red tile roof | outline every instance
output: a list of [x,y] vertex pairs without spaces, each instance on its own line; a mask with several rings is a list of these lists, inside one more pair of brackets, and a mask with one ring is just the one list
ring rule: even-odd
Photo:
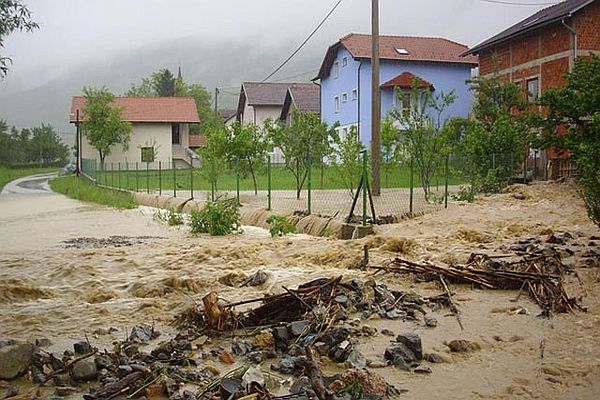
[[[380,35],[379,42],[380,59],[387,60],[400,60],[420,62],[431,62],[454,63],[478,65],[478,57],[474,56],[461,57],[462,53],[469,51],[467,46],[444,38],[430,37],[392,36]],[[327,77],[338,50],[342,46],[347,49],[354,59],[370,59],[372,55],[371,49],[371,35],[351,33],[342,38],[328,49],[317,78]],[[405,50],[406,54],[399,53],[399,49]]]
[[433,88],[433,85],[427,81],[409,72],[403,72],[403,73],[388,81],[381,85],[382,88],[389,88],[398,86],[404,88],[412,88],[413,83],[416,79],[419,88],[423,88],[428,87]]
[[205,135],[196,135],[190,134],[189,137],[189,147],[192,148],[202,147],[205,145],[206,139]]
[[[115,97],[112,104],[122,108],[122,119],[131,122],[165,122],[196,123],[200,122],[197,111],[195,100],[190,97]],[[85,97],[79,96],[74,96],[72,100],[70,119],[71,123],[76,122],[76,110],[79,110],[79,116],[80,120],[85,120],[84,110],[86,102]]]

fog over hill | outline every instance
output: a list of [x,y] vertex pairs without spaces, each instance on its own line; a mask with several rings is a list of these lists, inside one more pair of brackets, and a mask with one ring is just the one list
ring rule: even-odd
[[[224,88],[219,96],[219,107],[234,107],[237,103],[237,94],[242,81],[262,80],[289,55],[291,45],[263,45],[255,38],[233,41],[207,41],[200,38],[190,37],[176,40],[165,41],[142,47],[105,59],[100,55],[93,61],[87,61],[79,66],[66,71],[41,83],[32,83],[22,79],[8,80],[0,85],[0,118],[17,127],[28,127],[48,123],[55,127],[68,142],[74,142],[74,127],[68,124],[71,96],[80,94],[83,86],[107,86],[117,95],[121,95],[134,83],[138,84],[141,79],[162,68],[169,68],[175,75],[180,65],[185,82],[202,84],[213,94],[215,87]],[[318,51],[305,49],[272,80],[292,77],[284,80],[304,81],[314,78],[328,44],[323,44]],[[48,72],[43,68],[33,70],[27,74],[38,78]]]

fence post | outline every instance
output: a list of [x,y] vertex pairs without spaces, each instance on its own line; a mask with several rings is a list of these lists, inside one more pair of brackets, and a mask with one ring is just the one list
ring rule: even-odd
[[118,162],[118,185],[119,191],[121,188],[121,162]]
[[194,197],[194,191],[193,172],[193,159],[191,155],[190,156],[190,197],[193,201]]
[[[527,153],[524,158],[523,165],[523,183],[527,184],[527,170],[528,156],[529,154]],[[529,153],[529,150],[528,151]]]
[[312,212],[312,157],[310,153],[308,155],[307,164],[308,172],[307,170],[308,176],[307,175],[308,183],[307,200],[308,202],[307,206],[309,216]]
[[140,191],[139,190],[139,173],[138,162],[136,162],[135,167],[136,186],[136,192]]
[[533,179],[536,180],[537,180],[537,159],[538,149],[534,150],[534,160],[533,175]]
[[126,178],[126,186],[127,190],[130,190],[129,177],[129,170],[128,161],[125,162]]
[[268,196],[268,206],[267,210],[271,210],[271,182],[272,184],[271,179],[272,179],[271,174],[271,155],[268,155],[268,193],[267,198]]
[[150,183],[149,176],[149,162],[147,162],[146,175],[146,184],[147,188],[146,189],[148,195],[149,193],[149,181]]
[[173,197],[176,197],[176,191],[177,183],[176,174],[176,170],[174,161],[172,161],[171,164],[171,166],[173,170]]
[[[216,183],[216,169],[215,160],[211,160],[210,169],[211,192],[211,201],[215,202],[216,188],[217,190]],[[239,199],[238,197],[238,201],[239,203]]]
[[98,172],[96,160],[94,158],[94,181],[97,186],[99,184],[98,179]]
[[448,194],[449,174],[449,153],[446,157],[445,164],[445,185],[444,204],[444,208],[448,208]]
[[162,194],[162,173],[161,175],[162,167],[161,162],[160,160],[158,165],[159,177],[159,196],[163,195]]
[[240,199],[240,173],[239,158],[236,158],[236,194],[238,206],[242,205],[241,204]]
[[410,184],[409,199],[409,214],[412,215],[413,213],[413,160],[411,156],[410,165],[410,176],[409,180]]
[[365,226],[367,218],[367,189],[368,185],[367,181],[368,177],[367,165],[367,152],[363,150],[363,163],[362,180],[363,184],[362,186],[363,196],[362,225]]

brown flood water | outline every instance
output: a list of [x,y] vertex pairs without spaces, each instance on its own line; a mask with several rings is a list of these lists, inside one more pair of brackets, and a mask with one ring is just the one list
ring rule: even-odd
[[[484,198],[468,205],[452,204],[450,208],[397,224],[378,227],[376,236],[352,242],[298,235],[273,240],[263,229],[248,227],[243,234],[220,238],[190,236],[184,228],[173,228],[153,220],[152,208],[122,211],[81,203],[48,192],[0,194],[0,339],[22,339],[49,338],[53,343],[50,349],[60,352],[87,335],[95,346],[107,346],[135,324],[154,323],[163,336],[174,333],[169,324],[175,315],[214,289],[226,300],[234,301],[282,291],[282,286],[292,286],[321,276],[369,279],[370,274],[351,269],[361,257],[362,245],[368,244],[373,265],[399,255],[415,260],[464,262],[472,251],[497,252],[503,244],[512,243],[522,237],[569,231],[581,244],[588,245],[589,237],[600,233],[589,221],[573,186],[553,184],[537,184],[525,188],[528,200],[515,200],[508,194]],[[404,398],[493,399],[526,398],[596,399],[600,397],[600,304],[599,273],[597,268],[577,268],[584,285],[569,284],[571,295],[581,295],[589,313],[561,314],[550,320],[538,319],[539,308],[524,296],[514,303],[516,292],[472,290],[468,287],[454,287],[465,328],[462,332],[453,316],[443,310],[433,313],[439,322],[438,328],[425,328],[421,322],[403,322],[374,319],[364,322],[379,329],[387,328],[397,333],[413,330],[421,335],[425,352],[440,352],[451,362],[430,365],[434,373],[425,376],[407,373],[390,367],[374,370],[396,387],[409,390]],[[237,289],[218,281],[227,274],[246,276],[261,268],[272,274],[264,287]],[[427,295],[440,294],[440,289],[433,284],[418,284],[394,276],[375,276],[391,287]],[[450,355],[443,343],[457,338],[477,341],[483,349],[467,356]],[[365,357],[380,361],[390,338],[382,335],[360,341]],[[105,239],[115,235],[124,237],[95,248],[97,241],[82,241],[77,248],[67,248],[66,241],[83,237]],[[93,336],[97,328],[119,327],[115,335]],[[526,307],[530,315],[518,315],[511,311],[518,307]],[[544,343],[544,358],[540,357],[540,343]]]

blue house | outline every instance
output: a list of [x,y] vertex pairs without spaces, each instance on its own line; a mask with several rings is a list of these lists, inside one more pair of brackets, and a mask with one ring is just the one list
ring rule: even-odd
[[[471,70],[478,65],[478,58],[473,56],[459,56],[468,50],[467,46],[442,38],[391,36],[380,36],[381,115],[384,119],[390,110],[410,107],[408,100],[403,103],[404,96],[397,96],[396,88],[410,92],[413,80],[417,79],[421,88],[428,88],[434,93],[455,91],[456,101],[443,113],[442,118],[453,116],[468,116],[472,103],[472,96],[466,81],[471,78]],[[353,126],[357,128],[362,142],[369,146],[371,134],[371,35],[351,33],[329,47],[315,80],[320,80],[321,92],[321,119],[329,125],[340,123],[339,134],[344,137]]]

